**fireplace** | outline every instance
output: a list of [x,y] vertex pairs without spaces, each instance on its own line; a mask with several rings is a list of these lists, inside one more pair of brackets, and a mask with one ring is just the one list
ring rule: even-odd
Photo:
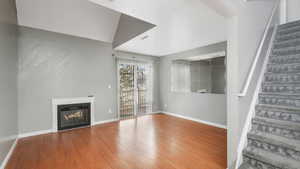
[[80,127],[87,126],[91,125],[91,103],[79,103],[81,104],[76,104],[58,105],[57,108],[57,129],[60,130],[70,129]]

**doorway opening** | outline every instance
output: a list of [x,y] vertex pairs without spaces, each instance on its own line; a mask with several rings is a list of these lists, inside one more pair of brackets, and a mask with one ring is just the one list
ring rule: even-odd
[[122,60],[118,60],[118,82],[119,114],[119,119],[123,120],[124,119],[134,118],[138,116],[144,115],[152,112],[152,106],[153,80],[152,75],[153,77],[152,65],[151,63],[143,62],[132,61]]

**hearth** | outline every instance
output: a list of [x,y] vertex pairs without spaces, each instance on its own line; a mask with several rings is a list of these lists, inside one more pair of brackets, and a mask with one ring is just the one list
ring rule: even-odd
[[57,117],[58,123],[57,129],[60,130],[70,129],[80,127],[87,126],[91,125],[91,104],[89,103],[82,103],[80,104],[57,105]]

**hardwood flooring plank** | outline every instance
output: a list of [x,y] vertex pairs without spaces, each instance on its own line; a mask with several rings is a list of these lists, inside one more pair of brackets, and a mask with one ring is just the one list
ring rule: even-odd
[[84,128],[37,136],[20,139],[5,169],[225,169],[227,166],[227,153],[226,130],[162,114],[144,116],[134,119],[120,121]]

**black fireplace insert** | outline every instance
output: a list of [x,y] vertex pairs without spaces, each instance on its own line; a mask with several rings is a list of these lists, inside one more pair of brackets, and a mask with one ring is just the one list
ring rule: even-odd
[[89,103],[84,103],[80,104],[76,104],[62,105],[58,105],[57,120],[58,118],[58,130],[62,130],[76,128],[85,126],[89,126],[91,123],[91,104]]

